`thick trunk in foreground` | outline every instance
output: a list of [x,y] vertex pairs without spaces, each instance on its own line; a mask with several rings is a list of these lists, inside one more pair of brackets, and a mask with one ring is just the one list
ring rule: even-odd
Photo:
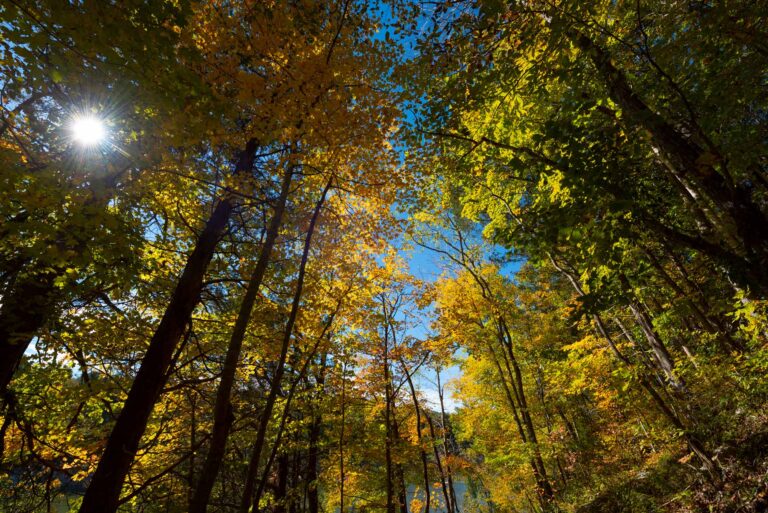
[[[167,372],[172,362],[173,354],[194,309],[198,303],[204,277],[217,245],[228,223],[234,205],[230,198],[224,197],[217,204],[187,261],[186,265],[163,316],[153,336],[121,412],[107,441],[106,447],[87,490],[80,509],[80,513],[113,513],[117,508],[122,485],[138,450],[139,443],[153,408],[167,380]],[[252,167],[257,143],[251,139],[241,154],[234,173],[248,172]]]
[[243,341],[259,289],[263,280],[282,221],[292,177],[292,169],[288,167],[283,178],[280,192],[261,252],[248,284],[231,336],[222,371],[214,408],[214,422],[209,449],[190,506],[190,513],[205,513],[225,452],[226,443],[233,418],[231,410],[230,398]]
[[0,401],[4,400],[11,380],[27,348],[54,310],[61,292],[53,283],[58,274],[53,270],[38,275],[23,278],[14,288],[10,296],[3,298],[3,304],[0,310]]
[[[55,316],[66,296],[62,288],[56,285],[57,278],[65,277],[69,265],[65,262],[46,267],[39,263],[17,277],[11,288],[4,296],[0,308],[0,402],[5,400],[10,382],[19,365],[26,350],[45,325]],[[92,178],[93,182],[91,195],[80,205],[84,209],[82,215],[89,220],[95,217],[91,210],[101,211],[109,199],[121,172],[111,173]],[[59,253],[70,252],[81,254],[87,247],[89,242],[88,235],[75,227],[66,225],[58,230],[56,246]],[[25,222],[28,218],[28,214],[18,216],[11,222]],[[74,237],[75,242],[67,244],[61,241]]]

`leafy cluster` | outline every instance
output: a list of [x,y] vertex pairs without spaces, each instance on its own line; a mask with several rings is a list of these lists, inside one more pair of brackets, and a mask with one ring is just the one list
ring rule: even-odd
[[[317,513],[321,511],[442,512],[764,511],[768,502],[768,174],[768,18],[762,2],[639,1],[635,2],[526,1],[192,0],[122,1],[10,0],[0,8],[0,511]],[[76,129],[82,119],[100,125],[102,138],[85,142]],[[430,277],[414,276],[421,260],[439,267]]]

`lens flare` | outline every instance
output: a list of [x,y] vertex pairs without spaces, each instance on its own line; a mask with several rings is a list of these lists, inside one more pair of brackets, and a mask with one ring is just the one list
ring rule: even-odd
[[102,142],[106,137],[106,129],[103,121],[93,116],[79,116],[74,118],[71,127],[73,139],[78,143],[84,146],[93,146]]

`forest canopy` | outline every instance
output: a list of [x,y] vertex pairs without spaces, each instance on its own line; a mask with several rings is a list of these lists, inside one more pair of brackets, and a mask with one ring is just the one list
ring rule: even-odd
[[768,5],[760,1],[378,0],[0,0],[0,512],[456,513],[765,512],[768,505]]

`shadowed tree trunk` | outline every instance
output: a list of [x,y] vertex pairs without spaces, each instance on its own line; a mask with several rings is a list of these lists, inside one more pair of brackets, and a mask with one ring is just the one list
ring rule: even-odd
[[[325,324],[321,333],[310,352],[302,367],[293,382],[288,392],[275,439],[270,455],[267,461],[253,501],[254,505],[258,504],[266,487],[266,483],[278,450],[281,443],[284,432],[286,422],[290,414],[290,407],[296,391],[297,387],[307,374],[308,368],[315,356],[317,350],[319,346],[332,324],[336,314],[341,305],[340,300],[336,309]],[[314,455],[315,461],[314,471],[311,467],[309,472],[314,472],[315,479],[317,476],[317,455]],[[317,436],[319,436],[320,421],[321,417],[317,414]],[[323,356],[323,370],[321,371],[324,376],[326,353]],[[312,443],[310,440],[310,461],[312,458]],[[315,449],[317,444],[317,440],[315,440]],[[311,466],[310,462],[307,466]]]
[[270,260],[272,250],[278,235],[290,189],[293,171],[288,167],[283,178],[281,188],[258,260],[250,278],[231,336],[222,371],[214,408],[214,422],[209,449],[190,506],[190,513],[205,513],[209,499],[225,453],[226,442],[233,419],[230,398],[243,341],[256,299]]
[[428,460],[427,453],[423,445],[421,410],[412,377],[403,359],[399,359],[408,384],[412,399],[416,416],[416,421],[417,437],[419,445],[420,456],[422,464],[422,474],[424,485],[426,501],[425,499],[424,513],[430,513],[430,503],[431,499],[429,473],[428,472]]
[[442,492],[444,497],[446,510],[447,513],[453,513],[454,511],[446,478],[446,474],[444,468],[437,443],[435,443],[437,439],[434,423],[428,412],[425,412],[426,421],[430,431],[431,444],[433,447],[433,451],[435,458],[436,466],[438,467],[438,471],[440,475]]
[[284,372],[284,368],[291,339],[301,300],[307,261],[313,233],[322,207],[333,182],[333,177],[331,177],[322,192],[321,196],[316,205],[311,219],[305,241],[297,279],[297,284],[285,329],[280,354],[267,398],[262,412],[256,439],[253,446],[245,481],[243,494],[240,506],[241,513],[247,513],[252,503],[258,470],[267,430]]
[[[319,513],[318,473],[319,465],[319,451],[320,429],[322,425],[322,417],[319,411],[316,411],[313,416],[309,431],[309,446],[307,463],[308,467],[307,476],[307,492],[309,513]],[[327,353],[324,353],[321,358],[321,365],[316,380],[318,391],[322,393],[325,381],[325,374],[327,362]]]
[[[632,88],[623,72],[615,67],[609,54],[586,35],[570,27],[566,32],[569,39],[589,57],[606,87],[611,98],[621,109],[623,118],[636,127],[641,128],[648,133],[656,150],[674,178],[690,192],[696,202],[711,217],[710,222],[718,231],[720,240],[716,242],[732,249],[742,257],[743,263],[735,265],[733,260],[726,262],[733,279],[745,288],[749,288],[760,295],[768,295],[768,218],[752,198],[750,188],[744,184],[734,183],[724,167],[723,160],[714,150],[703,148],[689,137],[685,136],[659,114],[648,106]],[[711,254],[714,259],[719,260],[719,255]],[[712,210],[706,205],[710,202],[713,206]]]
[[54,281],[59,274],[52,269],[33,276],[21,278],[8,296],[3,298],[3,304],[0,313],[0,400],[4,400],[11,380],[25,352],[33,339],[52,314],[62,292],[54,286]]
[[[450,453],[448,449],[448,438],[451,433],[445,409],[444,398],[444,389],[441,383],[439,370],[437,370],[436,375],[440,407],[441,421],[443,429],[443,441],[444,453],[447,459]],[[446,466],[448,487],[452,505],[451,509],[455,513],[459,513],[459,512],[453,479],[453,474],[449,462],[446,461],[445,468]]]
[[[691,432],[684,424],[654,387],[652,381],[641,371],[638,376],[642,387],[648,392],[654,402],[671,423],[682,432],[690,449],[694,452],[710,475],[717,476],[718,469],[705,447]],[[598,332],[606,342],[614,356],[621,362],[629,368],[634,366],[632,361],[618,349],[604,322],[599,314],[593,314],[592,318]],[[549,257],[550,261],[557,270],[565,275],[578,295],[585,296],[584,291],[574,275],[557,262],[551,253]]]
[[523,384],[521,371],[512,347],[512,338],[507,325],[503,318],[498,319],[500,333],[499,337],[513,370],[513,386],[520,410],[521,418],[527,434],[527,437],[533,448],[533,458],[538,471],[540,482],[540,487],[545,508],[549,506],[554,498],[554,492],[547,474],[534,426],[530,414]]
[[388,356],[389,334],[389,324],[385,304],[382,300],[384,304],[384,314],[386,321],[384,326],[383,349],[383,374],[385,385],[385,409],[384,413],[385,431],[385,456],[386,478],[386,509],[387,513],[395,513],[394,470],[392,456],[393,437],[392,428],[392,412],[391,405],[393,400]]
[[[407,489],[405,481],[403,464],[399,461],[394,462],[394,475],[398,489],[397,491],[398,509],[399,513],[408,513],[407,494]],[[393,404],[392,413],[392,432],[393,440],[400,441],[399,426]]]
[[339,439],[338,443],[339,449],[339,513],[345,513],[345,503],[344,486],[345,476],[344,455],[345,433],[346,411],[346,380],[345,376],[346,370],[346,361],[342,350],[341,383],[341,394],[340,401],[341,415]]
[[[274,513],[285,513],[286,509],[285,504],[287,496],[289,465],[289,460],[287,455],[281,455],[278,459],[278,463],[277,480],[275,492],[275,500]],[[254,508],[254,512],[257,512],[256,508]]]
[[[69,265],[65,262],[41,268],[39,263],[30,269],[22,269],[16,273],[8,291],[3,293],[2,304],[0,308],[0,402],[5,400],[9,385],[29,345],[48,321],[54,317],[66,297],[62,289],[56,285],[57,278],[65,276]],[[108,201],[123,170],[115,171],[109,174],[92,178],[91,195],[80,205],[84,210],[82,215],[87,219],[103,214],[102,210]],[[89,234],[77,229],[65,226],[58,231],[56,245],[59,252],[83,253],[89,243]],[[28,218],[28,214],[16,216],[12,222],[25,222]],[[62,241],[73,238],[74,242],[66,243]]]
[[[217,204],[189,257],[166,310],[151,340],[121,412],[107,441],[105,449],[86,492],[80,509],[80,513],[112,513],[116,511],[123,482],[135,457],[140,441],[153,408],[167,380],[167,372],[171,365],[173,354],[194,309],[198,303],[204,277],[217,245],[228,223],[233,207],[233,199],[225,195]],[[255,140],[250,140],[241,154],[236,165],[235,174],[247,173],[252,169],[257,145]]]

